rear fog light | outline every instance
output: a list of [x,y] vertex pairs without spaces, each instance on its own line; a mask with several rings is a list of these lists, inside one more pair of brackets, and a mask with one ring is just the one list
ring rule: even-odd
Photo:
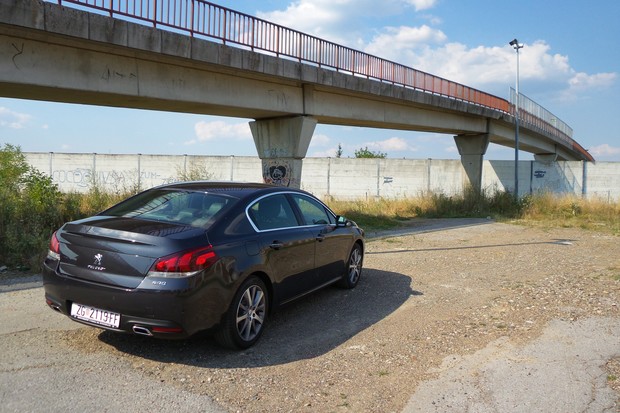
[[182,328],[174,327],[153,327],[152,330],[153,333],[182,333]]

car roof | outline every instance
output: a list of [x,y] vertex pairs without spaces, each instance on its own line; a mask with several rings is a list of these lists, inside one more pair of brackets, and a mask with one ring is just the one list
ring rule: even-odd
[[173,189],[195,191],[214,193],[219,193],[240,198],[259,192],[267,193],[271,192],[288,191],[306,193],[305,191],[279,186],[272,185],[261,183],[242,182],[220,181],[190,181],[188,182],[180,182],[158,186],[153,190],[166,189]]

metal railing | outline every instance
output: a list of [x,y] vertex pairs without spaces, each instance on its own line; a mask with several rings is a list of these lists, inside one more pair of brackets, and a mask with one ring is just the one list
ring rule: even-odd
[[[525,112],[526,121],[532,125],[542,129],[549,125],[553,127],[565,137],[572,138],[573,130],[564,122],[543,107],[524,95],[520,93],[518,105],[520,113]],[[514,88],[510,88],[510,101],[511,105],[515,105],[516,101],[516,92]]]
[[455,99],[509,113],[511,105],[506,100],[470,87],[341,45],[331,42],[202,0],[57,0],[58,4],[71,3],[106,12],[111,16],[123,16],[148,22],[155,27],[162,26],[185,32],[192,36],[204,36],[227,43],[232,43],[273,54],[279,57],[285,57],[355,75],[362,76]]
[[[581,153],[587,160],[593,160],[592,156],[572,138],[573,134],[573,129],[552,113],[520,92],[518,104],[519,110],[519,120],[522,124],[531,126],[544,131],[555,137],[555,140],[571,148],[575,151]],[[510,94],[511,113],[515,116],[515,107],[517,96],[516,90],[511,87]]]
[[[161,26],[187,33],[191,36],[203,36],[265,52],[299,61],[397,85],[493,109],[514,116],[514,98],[509,101],[464,85],[344,46],[340,45],[203,0],[56,0],[58,4],[69,3],[104,12],[112,17],[121,16],[150,23],[155,27]],[[524,102],[531,102],[533,107],[543,109],[529,110],[520,104],[520,119],[551,134],[591,159],[590,155],[571,138],[572,130],[561,129],[551,122],[552,114],[523,96]]]

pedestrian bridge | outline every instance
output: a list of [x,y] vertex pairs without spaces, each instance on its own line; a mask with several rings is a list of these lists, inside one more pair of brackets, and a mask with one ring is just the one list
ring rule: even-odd
[[[317,123],[444,133],[454,135],[467,176],[473,186],[480,186],[482,160],[489,143],[515,147],[515,95],[509,101],[454,82],[345,47],[201,0],[141,0],[123,1],[83,0],[58,0],[58,4],[33,0],[13,0],[0,2],[0,95],[5,97],[251,118],[250,126],[262,164],[264,181],[299,187],[301,166]],[[524,96],[519,96],[519,148],[545,160],[593,160],[592,156],[573,139],[570,127]]]

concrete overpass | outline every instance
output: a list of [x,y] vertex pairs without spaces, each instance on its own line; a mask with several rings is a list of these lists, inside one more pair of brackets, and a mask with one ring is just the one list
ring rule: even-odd
[[[317,123],[446,133],[453,134],[471,185],[480,186],[482,160],[489,142],[514,147],[514,121],[508,102],[482,93],[495,104],[485,105],[486,100],[469,101],[335,70],[237,47],[175,32],[35,0],[14,0],[0,2],[0,95],[5,97],[251,118],[250,126],[263,167],[264,180],[299,187],[301,166]],[[569,137],[543,123],[520,121],[520,149],[550,160],[594,160],[583,148]]]

